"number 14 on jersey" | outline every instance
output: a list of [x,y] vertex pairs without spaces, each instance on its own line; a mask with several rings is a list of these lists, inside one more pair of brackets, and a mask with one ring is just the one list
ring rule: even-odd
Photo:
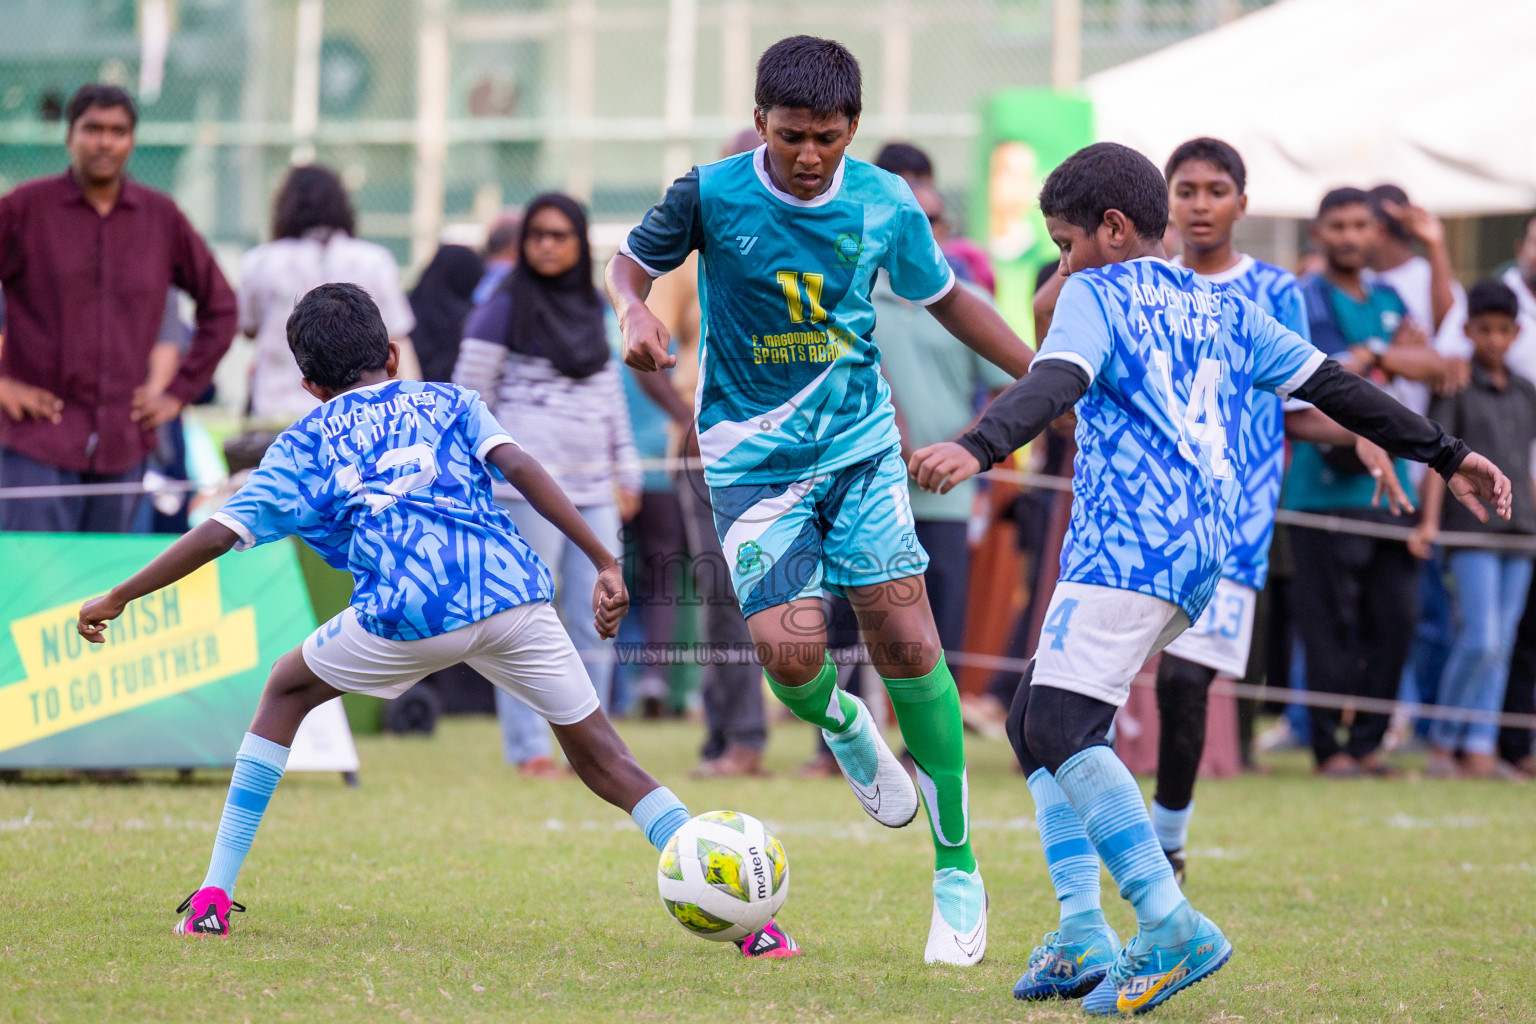
[[1217,359],[1205,358],[1200,360],[1186,405],[1174,391],[1170,356],[1166,351],[1155,350],[1151,354],[1152,362],[1161,379],[1167,409],[1171,418],[1180,431],[1178,446],[1181,455],[1192,462],[1199,461],[1190,441],[1207,447],[1213,475],[1219,480],[1233,477],[1233,470],[1226,446],[1226,426],[1222,419],[1218,391],[1223,375],[1224,365]]

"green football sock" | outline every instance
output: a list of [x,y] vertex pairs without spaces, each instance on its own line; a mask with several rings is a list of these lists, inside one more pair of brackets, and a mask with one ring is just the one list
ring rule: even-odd
[[934,668],[925,676],[907,679],[883,678],[905,743],[919,770],[919,786],[928,814],[935,847],[935,869],[954,868],[973,873],[977,864],[970,847],[963,731],[957,687],[942,655]]
[[767,675],[771,690],[798,718],[833,733],[841,733],[852,725],[857,715],[857,707],[852,698],[837,687],[837,668],[828,656],[819,673],[808,683],[798,686],[785,686]]

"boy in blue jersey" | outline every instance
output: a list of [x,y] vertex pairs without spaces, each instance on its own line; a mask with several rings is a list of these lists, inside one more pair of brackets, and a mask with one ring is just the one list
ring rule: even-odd
[[925,960],[964,965],[979,962],[986,947],[986,896],[969,841],[964,753],[958,694],[945,662],[922,579],[928,558],[917,541],[889,392],[879,372],[871,291],[877,271],[884,270],[895,294],[924,306],[961,341],[1015,376],[1026,370],[1030,352],[987,303],[959,287],[910,188],[898,177],[843,155],[858,128],[862,86],[857,60],[834,41],[796,35],[767,49],[757,67],[755,123],[762,147],[694,170],[676,182],[628,238],[608,268],[608,286],[625,334],[626,363],[643,372],[670,367],[667,330],[644,304],[652,281],[698,250],[703,332],[696,426],[709,496],[739,599],[774,693],[800,718],[820,727],[852,790],[872,817],[891,828],[907,825],[917,814],[919,795],[859,700],[837,689],[820,598],[826,590],[847,593],[914,760],[935,846],[934,904]]
[[[277,662],[239,752],[206,879],[179,909],[178,935],[228,934],[234,882],[285,766],[294,734],[309,711],[346,691],[396,698],[426,674],[463,661],[548,719],[574,770],[595,794],[628,812],[659,850],[689,817],[682,803],[641,768],[604,715],[582,661],[551,607],[551,574],[527,546],[491,493],[493,467],[591,558],[600,570],[592,601],[599,634],[612,638],[628,604],[620,566],[549,475],[507,435],[475,393],[453,385],[393,380],[400,356],[371,298],[354,284],[330,284],[311,291],[295,306],[286,330],[307,391],[324,403],[281,435],[240,489],[211,519],[180,538],[138,574],[81,608],[78,629],[92,643],[106,643],[105,623],[120,616],[128,603],[174,582],[225,553],[297,534],[334,567],[350,569],[355,582],[351,605]],[[747,954],[792,955],[796,947],[770,925],[768,944],[749,936]]]
[[[1240,440],[1247,449],[1246,469],[1231,542],[1215,595],[1200,618],[1165,648],[1157,670],[1159,741],[1157,779],[1151,811],[1152,827],[1181,884],[1185,881],[1187,828],[1193,812],[1193,792],[1204,747],[1208,689],[1217,672],[1240,679],[1247,671],[1258,597],[1267,580],[1269,551],[1284,469],[1284,437],[1333,445],[1351,445],[1395,510],[1413,511],[1388,455],[1370,441],[1348,434],[1315,408],[1282,413],[1280,400],[1272,394],[1255,391]],[[1246,209],[1246,168],[1238,151],[1218,138],[1195,138],[1177,147],[1166,164],[1171,220],[1182,242],[1182,252],[1174,261],[1224,289],[1235,290],[1299,336],[1310,339],[1306,305],[1296,278],[1289,272],[1236,251],[1231,231]]]
[[[1168,215],[1166,184],[1155,166],[1128,147],[1102,142],[1075,153],[1049,175],[1039,198],[1050,235],[1062,251],[1063,284],[1049,331],[1026,378],[1011,386],[959,442],[934,445],[914,453],[910,464],[920,486],[941,491],[981,471],[1075,405],[1078,419],[1073,513],[1059,581],[1046,614],[1040,645],[1009,716],[1008,732],[1033,794],[1047,864],[1058,891],[1075,893],[1062,923],[1031,960],[1065,944],[1082,950],[1060,967],[1074,976],[1054,994],[1086,997],[1084,1010],[1100,1015],[1147,1011],[1223,966],[1233,949],[1219,929],[1186,902],[1155,836],[1137,784],[1109,746],[1106,735],[1140,665],[1201,616],[1216,588],[1231,539],[1249,455],[1241,437],[1251,389],[1298,396],[1395,453],[1428,461],[1462,502],[1486,518],[1479,495],[1508,517],[1511,485],[1492,464],[1324,356],[1245,297],[1168,262],[1161,243]],[[1101,859],[1137,912],[1138,933],[1121,948],[1092,891],[1073,880],[1098,871]]]

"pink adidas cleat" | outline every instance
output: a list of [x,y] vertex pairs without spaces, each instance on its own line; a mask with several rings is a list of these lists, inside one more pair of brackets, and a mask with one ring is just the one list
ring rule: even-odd
[[736,944],[747,958],[773,958],[786,959],[799,955],[801,951],[798,943],[778,926],[775,921],[770,920],[764,928],[741,939],[736,940]]
[[172,928],[175,934],[192,936],[211,935],[228,936],[230,929],[230,912],[245,912],[246,908],[241,904],[233,902],[228,894],[221,889],[211,886],[200,889],[182,902],[176,912],[187,914]]

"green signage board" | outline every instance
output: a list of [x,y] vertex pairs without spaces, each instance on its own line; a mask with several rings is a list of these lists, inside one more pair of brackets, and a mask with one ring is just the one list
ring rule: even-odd
[[1038,206],[1038,194],[1046,175],[1067,156],[1093,141],[1092,102],[1083,97],[1042,89],[1019,89],[996,92],[984,105],[978,151],[978,172],[974,179],[984,185],[972,191],[972,233],[987,249],[997,276],[997,301],[1004,318],[1028,340],[1033,336],[1031,308],[1035,278],[1040,267],[1056,257],[1056,246],[1049,240]]
[[90,645],[75,630],[80,604],[137,571],[175,539],[167,536],[71,535],[0,533],[0,563],[7,583],[0,591],[0,768],[109,768],[230,766],[276,657],[301,643],[316,624],[292,544],[274,544],[220,558],[172,586],[132,603],[108,628],[106,644]]

